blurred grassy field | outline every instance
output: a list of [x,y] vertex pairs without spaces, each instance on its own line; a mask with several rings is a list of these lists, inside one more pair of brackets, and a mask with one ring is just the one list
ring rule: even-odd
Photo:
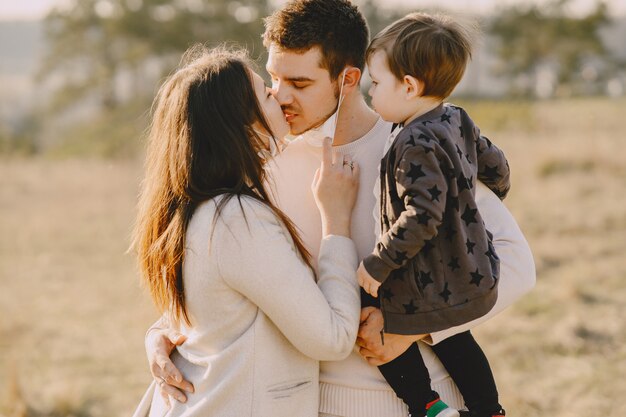
[[[626,100],[597,99],[541,102],[458,102],[465,106],[487,135],[507,152],[513,172],[513,190],[506,202],[517,218],[534,251],[538,269],[538,285],[532,294],[475,332],[494,368],[503,402],[511,416],[594,417],[625,414],[626,370],[626,263],[623,256],[626,245],[626,133],[624,127]],[[0,159],[0,405],[0,416],[128,416],[150,380],[143,351],[143,334],[156,315],[146,293],[139,288],[132,255],[125,255],[141,173],[139,160],[33,159]]]

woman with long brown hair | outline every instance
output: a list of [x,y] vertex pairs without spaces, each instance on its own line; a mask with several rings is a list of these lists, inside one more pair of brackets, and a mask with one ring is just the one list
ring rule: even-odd
[[322,219],[324,236],[319,254],[317,283],[308,254],[292,222],[271,202],[264,165],[277,145],[275,137],[282,138],[289,130],[282,111],[259,75],[251,69],[244,53],[196,47],[186,53],[181,67],[163,84],[155,99],[147,158],[133,245],[138,255],[141,275],[156,305],[172,327],[188,338],[173,355],[174,362],[196,389],[185,404],[161,398],[152,385],[136,412],[135,416],[318,416],[318,360],[338,360],[348,356],[354,345],[359,320],[360,304],[355,274],[357,263],[355,248],[350,238],[350,219],[358,188],[358,168],[351,161],[334,158],[329,141],[325,142],[323,163],[312,186]]

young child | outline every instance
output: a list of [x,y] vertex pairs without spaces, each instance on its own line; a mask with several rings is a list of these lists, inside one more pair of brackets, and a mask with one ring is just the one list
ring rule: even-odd
[[[413,13],[391,24],[372,40],[367,53],[367,62],[373,84],[369,92],[374,109],[385,119],[400,125],[391,136],[380,170],[380,238],[373,253],[364,259],[358,270],[359,283],[365,291],[378,299],[369,299],[370,306],[378,303],[383,313],[385,325],[384,332],[408,335],[424,335],[469,322],[488,313],[496,302],[499,261],[475,201],[475,181],[480,180],[502,199],[509,190],[509,167],[503,153],[483,136],[465,111],[459,107],[443,103],[461,79],[471,54],[471,47],[467,30],[447,17]],[[434,345],[433,350],[457,384],[473,417],[504,416],[488,361],[468,330]],[[400,398],[408,405],[411,416],[446,417],[459,416],[458,411],[448,408],[430,388],[430,378],[415,342],[405,353],[393,361],[380,367],[382,373]]]

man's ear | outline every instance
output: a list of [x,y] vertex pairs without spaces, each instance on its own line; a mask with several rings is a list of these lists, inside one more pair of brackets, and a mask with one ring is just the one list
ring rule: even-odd
[[[344,94],[348,94],[354,90],[359,88],[359,82],[361,78],[362,74],[361,69],[354,67],[346,67],[345,71],[346,71],[343,90]],[[343,76],[343,70],[338,76],[338,81],[340,84]]]
[[415,77],[409,75],[405,75],[403,79],[403,83],[402,87],[405,93],[405,97],[408,101],[416,98],[421,97],[424,89],[424,83]]

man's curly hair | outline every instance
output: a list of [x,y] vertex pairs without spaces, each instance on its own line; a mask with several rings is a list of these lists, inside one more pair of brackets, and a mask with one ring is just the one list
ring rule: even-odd
[[265,19],[265,31],[263,35],[263,43],[268,49],[273,43],[281,49],[299,52],[305,52],[316,46],[320,48],[322,56],[321,68],[328,69],[331,79],[336,79],[347,64],[363,71],[365,63],[365,53],[369,39],[369,31],[365,19],[356,6],[346,0],[293,0]]

